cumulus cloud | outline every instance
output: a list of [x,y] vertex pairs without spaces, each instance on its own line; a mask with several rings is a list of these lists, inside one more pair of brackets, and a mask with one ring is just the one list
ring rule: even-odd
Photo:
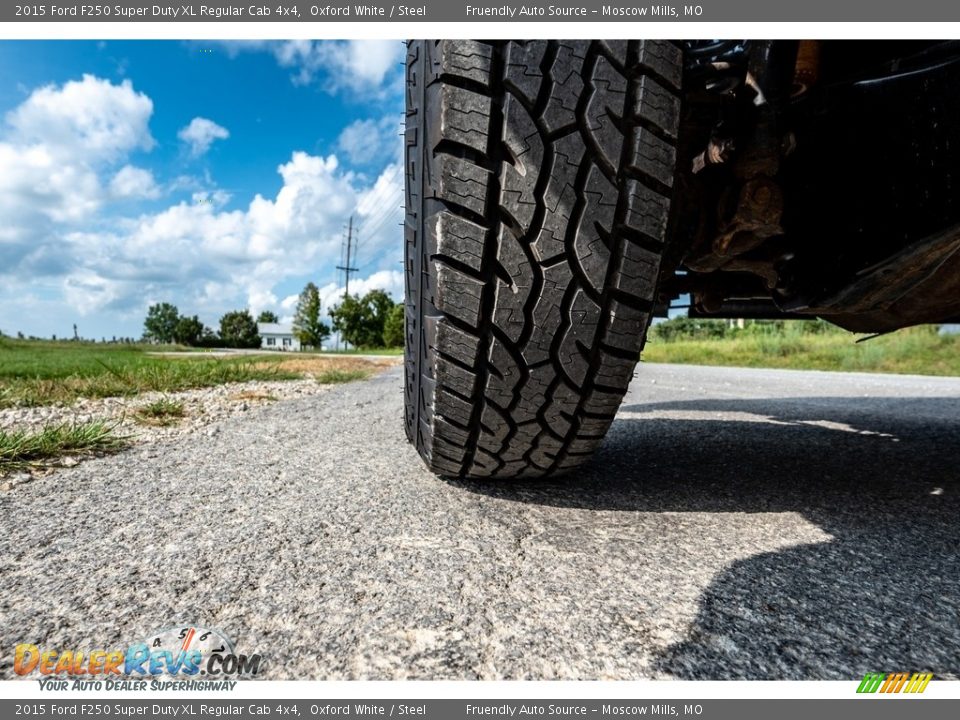
[[119,162],[134,150],[150,150],[155,143],[149,131],[149,121],[154,105],[147,96],[135,91],[129,80],[117,84],[85,74],[81,80],[68,81],[61,86],[49,85],[34,90],[25,101],[6,115],[7,132],[0,144],[0,231],[0,267],[16,267],[19,262],[44,255],[43,242],[56,233],[59,224],[80,222],[92,217],[113,192],[139,191],[153,193],[141,172],[132,167],[115,178],[117,185],[108,192],[101,181],[100,173]]
[[[80,312],[142,310],[151,299],[174,299],[185,309],[196,308],[212,316],[246,304],[255,311],[277,305],[274,288],[284,280],[326,270],[334,265],[339,255],[343,223],[369,189],[352,173],[342,170],[335,156],[319,157],[295,151],[289,161],[276,168],[284,183],[273,198],[257,194],[245,208],[229,210],[222,205],[225,198],[214,193],[195,197],[158,212],[118,221],[110,231],[75,232],[35,238],[35,243],[67,263],[54,270],[65,298]],[[370,237],[369,252],[380,254],[387,245],[399,246],[399,233],[394,227],[394,235]],[[30,258],[24,258],[0,272],[16,277]],[[358,280],[357,290],[364,289],[363,281]]]
[[148,123],[153,111],[153,103],[145,94],[136,92],[129,80],[116,84],[85,73],[80,81],[68,81],[63,86],[49,85],[35,90],[27,100],[7,115],[7,121],[13,132],[13,139],[18,145],[41,146],[59,161],[88,161],[105,162],[117,159],[136,149],[150,150],[155,143],[149,132]]
[[189,145],[191,156],[198,157],[207,152],[215,140],[229,138],[229,131],[211,120],[201,117],[194,117],[189,124],[178,132],[178,138]]
[[85,165],[58,161],[50,149],[42,145],[21,146],[0,142],[0,216],[4,217],[0,229],[0,238],[10,242],[21,239],[32,229],[46,226],[51,222],[66,222],[87,217],[97,209],[101,200],[101,187],[96,173]]
[[[382,290],[398,302],[403,300],[405,285],[405,274],[399,270],[379,270],[365,277],[351,279],[350,288],[350,294],[363,296],[369,291],[377,289]],[[343,285],[336,283],[329,283],[318,289],[325,310],[338,305],[344,296],[345,289]],[[293,308],[296,304],[294,295]]]
[[291,313],[295,310],[299,300],[299,294],[294,294],[286,297],[280,302],[280,306],[285,312]]
[[403,56],[402,44],[392,40],[355,40],[336,42],[317,42],[306,40],[286,41],[275,48],[275,55],[282,66],[297,68],[295,81],[305,84],[312,82],[319,70],[328,75],[325,84],[332,89],[366,90],[379,88],[391,70],[397,66]]
[[160,192],[152,173],[148,170],[130,165],[124,165],[114,176],[110,182],[110,190],[113,196],[119,198],[155,198],[159,196]]
[[365,97],[387,94],[392,90],[392,80],[401,73],[404,51],[403,43],[395,40],[365,40],[326,41],[294,40],[280,42],[262,41],[228,41],[223,44],[229,54],[234,55],[244,52],[271,52],[281,67],[291,69],[291,80],[298,85],[318,84],[325,90],[332,93],[344,91]]
[[381,163],[386,159],[401,160],[403,147],[399,117],[389,116],[378,119],[360,119],[356,120],[343,129],[338,138],[338,147],[346,156],[349,161],[356,165],[367,165],[373,163]]

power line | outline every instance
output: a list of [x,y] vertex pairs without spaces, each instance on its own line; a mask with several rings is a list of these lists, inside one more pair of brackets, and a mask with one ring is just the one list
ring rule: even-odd
[[[371,195],[365,198],[364,205],[373,209],[372,213],[365,217],[359,228],[360,231],[366,233],[366,230],[381,218],[384,211],[389,212],[390,207],[395,204],[395,198],[402,195],[402,187],[393,188],[392,184],[401,169],[399,165],[394,165],[390,173],[386,176],[386,181]],[[382,208],[379,212],[376,208]]]
[[367,233],[366,237],[373,237],[384,225],[389,220],[395,218],[398,210],[403,210],[403,205],[396,206],[383,216],[377,224]]
[[[355,260],[360,257],[359,251],[362,243],[371,238],[390,221],[398,217],[398,212],[400,210],[399,216],[402,217],[403,205],[397,205],[390,211],[383,215],[381,219],[376,226],[371,229],[370,234],[365,237],[362,241],[359,237],[354,245],[356,249],[354,255]],[[360,265],[361,269],[368,267],[374,261],[371,260]],[[401,226],[404,224],[402,221],[396,224]]]
[[372,237],[382,226],[384,221],[393,216],[398,206],[402,206],[399,197],[393,197],[386,200],[383,204],[383,208],[374,216],[372,216],[359,227],[357,232],[365,238]]
[[384,214],[389,212],[396,205],[401,193],[397,192],[383,197],[378,200],[378,209],[365,217],[360,229],[366,231],[380,220]]
[[376,237],[377,233],[388,223],[397,217],[397,211],[404,209],[402,189],[398,188],[389,197],[384,199],[381,210],[366,218],[355,233],[356,240],[354,244],[355,250],[353,258],[360,258],[360,249],[363,244]]
[[391,168],[389,172],[383,179],[385,180],[375,192],[381,192],[385,189],[390,189],[390,186],[402,168],[400,163],[391,163]]

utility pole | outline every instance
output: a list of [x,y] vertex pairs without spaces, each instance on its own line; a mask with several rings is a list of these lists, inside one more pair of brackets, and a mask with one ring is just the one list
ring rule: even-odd
[[349,278],[351,272],[357,272],[358,268],[350,267],[351,259],[353,239],[353,218],[351,214],[349,221],[346,240],[346,260],[344,266],[337,266],[336,269],[343,270],[345,274],[345,290],[344,299],[349,295]]
[[[344,300],[349,296],[349,279],[351,272],[358,272],[357,268],[351,267],[351,260],[353,240],[353,215],[349,217],[346,240],[346,257],[345,264],[341,266],[336,266],[336,269],[343,270],[345,275],[345,287]],[[337,348],[339,351],[339,334],[338,332]],[[344,346],[346,350],[347,344],[344,340]]]

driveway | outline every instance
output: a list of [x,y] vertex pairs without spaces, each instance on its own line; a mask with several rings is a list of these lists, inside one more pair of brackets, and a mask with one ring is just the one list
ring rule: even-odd
[[600,454],[579,474],[546,482],[499,484],[443,481],[427,473],[402,434],[401,368],[318,395],[276,402],[221,421],[220,430],[139,446],[119,455],[86,462],[0,493],[0,675],[11,676],[14,645],[24,642],[60,649],[124,647],[159,629],[188,623],[218,628],[244,652],[264,655],[263,676],[276,679],[666,678],[859,679],[866,671],[930,671],[940,678],[960,678],[960,379],[642,365]]

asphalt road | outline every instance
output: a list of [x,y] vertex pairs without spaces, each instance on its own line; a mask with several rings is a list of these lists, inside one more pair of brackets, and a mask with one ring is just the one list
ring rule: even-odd
[[603,449],[586,471],[550,482],[503,485],[448,483],[428,474],[402,436],[399,367],[369,382],[346,385],[314,398],[279,403],[224,421],[219,433],[133,449],[119,456],[91,461],[0,494],[0,674],[11,675],[12,647],[21,641],[57,648],[123,647],[159,629],[193,622],[222,629],[242,651],[263,653],[265,677],[292,679],[518,678],[857,679],[866,671],[931,671],[941,678],[960,678],[960,380],[949,379],[643,365]]

